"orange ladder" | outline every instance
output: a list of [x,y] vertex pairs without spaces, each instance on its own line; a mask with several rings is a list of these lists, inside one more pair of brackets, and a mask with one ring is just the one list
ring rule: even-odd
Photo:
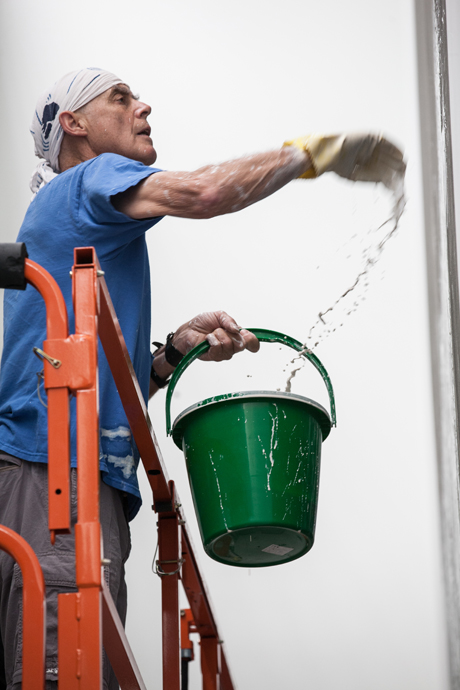
[[[24,279],[39,291],[46,304],[47,338],[43,343],[44,385],[48,399],[48,468],[50,537],[53,544],[56,534],[70,534],[70,430],[69,393],[75,395],[77,403],[78,519],[75,528],[76,576],[77,593],[58,594],[58,638],[59,690],[99,690],[102,686],[102,644],[106,651],[122,690],[145,690],[144,685],[112,598],[102,575],[103,558],[99,517],[99,440],[97,375],[97,337],[101,341],[152,490],[154,508],[158,517],[158,571],[161,576],[162,614],[163,690],[181,690],[181,613],[179,609],[179,583],[180,579],[191,609],[182,611],[182,647],[191,650],[188,632],[197,632],[200,636],[203,690],[234,690],[219,632],[194,551],[174,482],[169,480],[141,392],[94,248],[75,248],[71,275],[76,333],[69,335],[66,305],[57,283],[47,271],[29,259],[22,245]],[[44,690],[44,590],[43,575],[36,556],[22,537],[6,527],[0,526],[0,548],[8,552],[18,563],[23,576],[23,690]]]

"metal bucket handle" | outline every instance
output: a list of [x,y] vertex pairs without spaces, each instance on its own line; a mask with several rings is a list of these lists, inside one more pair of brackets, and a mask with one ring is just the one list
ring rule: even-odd
[[[332,384],[325,368],[317,356],[298,341],[286,335],[279,332],[266,329],[252,328],[246,329],[254,334],[261,342],[274,342],[283,344],[288,346],[300,353],[313,364],[321,375],[325,383],[329,396],[332,424],[336,427],[336,415],[335,402]],[[167,434],[171,435],[171,425],[170,406],[173,393],[178,380],[191,363],[209,349],[209,343],[205,340],[194,348],[187,354],[183,358],[175,370],[171,378],[168,388],[166,398],[166,418]]]

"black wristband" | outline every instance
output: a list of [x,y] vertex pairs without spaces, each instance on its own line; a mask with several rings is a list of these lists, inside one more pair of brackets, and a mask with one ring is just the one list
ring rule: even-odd
[[165,357],[167,362],[172,366],[176,367],[180,362],[183,359],[184,355],[172,345],[172,340],[174,336],[174,333],[169,333],[167,337],[165,351]]
[[164,379],[163,379],[158,375],[154,369],[153,362],[152,363],[152,364],[150,372],[150,376],[151,380],[155,383],[158,388],[160,389],[166,386],[169,382],[170,378]]

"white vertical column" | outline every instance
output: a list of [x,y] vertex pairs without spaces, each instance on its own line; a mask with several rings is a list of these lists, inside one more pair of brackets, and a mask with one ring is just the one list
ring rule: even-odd
[[439,476],[447,616],[449,632],[451,687],[456,690],[460,688],[460,548],[459,456],[460,362],[459,337],[459,297],[451,129],[451,124],[445,0],[415,0],[418,53],[419,85],[426,241],[430,318],[430,329],[434,407]]

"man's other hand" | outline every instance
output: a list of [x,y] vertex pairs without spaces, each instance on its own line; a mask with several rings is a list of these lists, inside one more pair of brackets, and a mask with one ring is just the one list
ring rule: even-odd
[[182,325],[175,333],[172,343],[176,349],[185,354],[206,339],[211,348],[199,358],[206,361],[218,361],[229,360],[233,355],[246,349],[252,352],[258,352],[260,345],[255,335],[237,325],[236,321],[224,311],[205,312],[197,316],[187,323]]

